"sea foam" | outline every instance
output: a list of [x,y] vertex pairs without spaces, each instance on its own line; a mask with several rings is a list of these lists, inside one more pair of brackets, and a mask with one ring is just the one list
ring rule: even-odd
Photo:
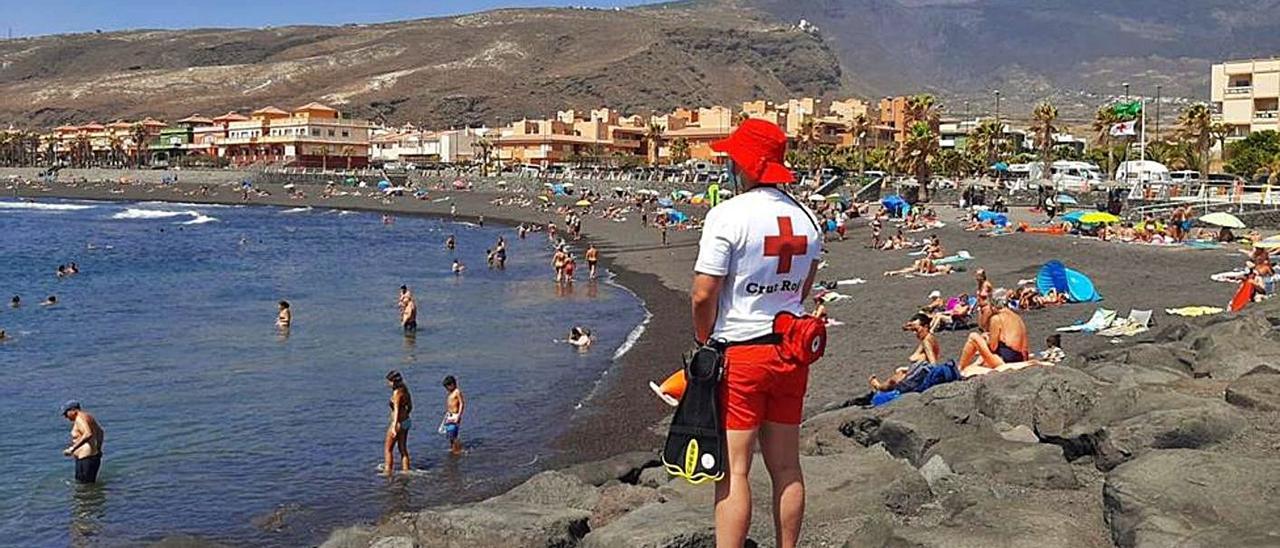
[[17,201],[0,201],[0,209],[19,209],[30,210],[53,211],[74,211],[90,209],[97,207],[93,205],[33,202]]

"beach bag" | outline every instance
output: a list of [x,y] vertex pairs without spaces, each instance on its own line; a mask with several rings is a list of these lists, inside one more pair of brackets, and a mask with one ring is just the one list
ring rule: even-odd
[[684,369],[687,385],[673,416],[661,458],[665,470],[670,474],[694,484],[723,479],[727,462],[724,431],[719,397],[725,369],[723,345],[712,342],[699,348],[685,359]]
[[773,332],[781,337],[778,346],[779,353],[786,363],[798,367],[806,367],[817,361],[824,355],[827,338],[826,324],[824,320],[815,316],[798,316],[789,312],[783,312],[774,317]]

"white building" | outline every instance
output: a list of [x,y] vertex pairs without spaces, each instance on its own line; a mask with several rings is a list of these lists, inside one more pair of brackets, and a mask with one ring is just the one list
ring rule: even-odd
[[464,163],[470,161],[476,153],[473,146],[487,129],[470,129],[435,131],[418,130],[410,126],[397,129],[386,129],[376,130],[371,140],[371,161],[378,163],[403,162],[419,164],[442,163],[449,164]]

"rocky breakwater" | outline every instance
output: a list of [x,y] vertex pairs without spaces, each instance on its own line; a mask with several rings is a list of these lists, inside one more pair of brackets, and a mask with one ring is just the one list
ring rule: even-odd
[[[873,410],[833,404],[802,426],[802,448],[808,491],[803,545],[857,547],[918,546],[1071,546],[1280,546],[1280,458],[1280,301],[1254,305],[1243,314],[1205,318],[1161,331],[1147,341],[1073,358],[1059,366],[996,375],[940,386]],[[391,516],[379,525],[338,530],[324,545],[330,547],[378,546],[687,547],[713,546],[712,488],[668,480],[652,453],[635,453],[538,475],[508,493],[480,502]],[[757,508],[751,536],[759,546],[772,546],[767,477],[760,462],[753,480]]]

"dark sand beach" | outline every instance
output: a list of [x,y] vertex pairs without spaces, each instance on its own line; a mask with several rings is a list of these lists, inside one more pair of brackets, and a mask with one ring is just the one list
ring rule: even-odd
[[[827,356],[813,367],[806,404],[805,449],[811,485],[806,544],[840,545],[849,538],[880,538],[884,541],[850,545],[883,546],[898,538],[933,547],[948,533],[963,545],[993,545],[982,539],[1002,538],[1006,545],[1091,546],[1152,544],[1126,542],[1102,493],[1111,465],[1064,456],[1048,439],[1065,433],[1036,421],[1054,413],[1045,391],[1062,393],[1079,384],[1102,395],[1087,400],[1097,405],[1123,386],[1148,386],[1148,380],[1088,378],[1076,371],[1096,363],[1125,361],[1119,354],[1191,342],[1182,339],[1221,320],[1189,320],[1163,313],[1163,309],[1195,305],[1225,306],[1236,286],[1210,281],[1209,276],[1244,264],[1237,246],[1208,250],[1157,247],[1040,235],[979,236],[962,230],[955,209],[941,208],[947,227],[910,236],[938,233],[949,254],[962,249],[973,255],[964,272],[930,278],[882,278],[882,272],[911,264],[907,251],[868,250],[869,228],[852,220],[847,241],[828,242],[827,266],[819,271],[819,280],[865,279],[866,283],[838,288],[850,298],[828,305],[829,314],[846,325],[831,327]],[[699,231],[670,231],[670,245],[662,246],[658,229],[642,227],[635,211],[623,223],[583,215],[585,236],[599,247],[604,265],[645,302],[652,316],[643,336],[619,362],[560,443],[571,457],[547,465],[548,470],[584,462],[571,475],[597,487],[592,497],[619,501],[612,528],[597,520],[582,545],[607,545],[703,546],[670,541],[671,534],[706,538],[710,507],[699,508],[698,522],[659,532],[661,520],[682,508],[709,504],[709,490],[669,484],[651,466],[653,450],[660,445],[669,410],[645,386],[674,370],[691,341],[687,291]],[[1104,299],[1100,305],[1126,315],[1131,308],[1155,310],[1156,327],[1135,337],[1114,339],[1086,334],[1064,335],[1063,346],[1076,365],[1051,371],[1024,371],[948,385],[875,412],[843,407],[842,403],[867,391],[867,375],[884,375],[904,364],[916,341],[899,326],[935,289],[947,296],[974,290],[973,271],[984,267],[997,287],[1011,287],[1054,258],[1091,277]],[[320,187],[302,186],[309,197],[297,200],[277,185],[258,185],[272,196],[251,198],[248,203],[383,211],[395,214],[449,215],[453,203],[460,219],[483,216],[486,222],[545,224],[562,216],[532,208],[491,204],[513,192],[431,192],[431,200],[346,196],[319,198]],[[4,195],[112,200],[242,203],[237,187],[221,185],[208,197],[188,195],[192,186],[26,184],[9,182]],[[1004,441],[980,442],[1001,429],[1022,425],[1036,432],[1028,448],[1052,448],[1058,457],[1035,456],[1029,465],[1073,476],[1067,484],[998,478],[1000,465],[1020,470],[1021,457],[964,466],[953,453],[1003,451]],[[1203,444],[1171,443],[1166,448],[1192,448],[1240,459],[1265,459],[1279,444],[1274,412],[1233,411],[1230,437]],[[1222,392],[1241,374],[1184,374],[1158,384],[1160,393],[1171,397],[1222,401]],[[357,528],[334,536],[333,546],[355,546],[374,538],[393,536],[424,539],[429,512],[390,519],[379,529]],[[1088,319],[1097,304],[1073,304],[1024,314],[1034,351],[1054,329]],[[541,536],[509,536],[510,545],[551,545],[534,539],[581,538],[583,530],[556,533],[559,519],[582,515],[570,502],[570,513],[529,517]],[[923,471],[926,460],[953,439],[972,444],[945,453],[961,480],[949,487]],[[484,536],[479,525],[433,532],[467,545],[489,545],[502,537]],[[895,415],[909,427],[902,435],[928,438],[912,451],[881,429]],[[957,358],[966,331],[940,333],[944,357]],[[767,515],[758,509],[752,536],[767,546],[771,538]],[[869,483],[870,493],[841,497],[836,481]],[[646,492],[612,493],[604,470],[617,470],[625,486]],[[564,496],[578,487],[547,486],[546,472],[540,484],[518,488]],[[447,514],[464,522],[504,528],[502,519],[486,522],[459,509]],[[896,474],[930,481],[922,490],[875,474]],[[1037,392],[1028,399],[986,397],[1006,389]],[[935,413],[942,406],[950,418],[921,419],[912,413]],[[1019,406],[1050,409],[1030,418],[1017,412]],[[1010,217],[1035,222],[1039,215],[1016,209]],[[529,504],[529,499],[511,495],[500,504]],[[685,205],[681,209],[699,218],[703,209]],[[970,506],[996,517],[970,517]],[[963,435],[949,433],[952,428],[978,428]],[[1276,502],[1274,493],[1264,496],[1263,505]],[[1035,381],[1039,389],[1012,385]],[[939,419],[942,426],[920,426]],[[1076,409],[1077,420],[1089,409]]]

